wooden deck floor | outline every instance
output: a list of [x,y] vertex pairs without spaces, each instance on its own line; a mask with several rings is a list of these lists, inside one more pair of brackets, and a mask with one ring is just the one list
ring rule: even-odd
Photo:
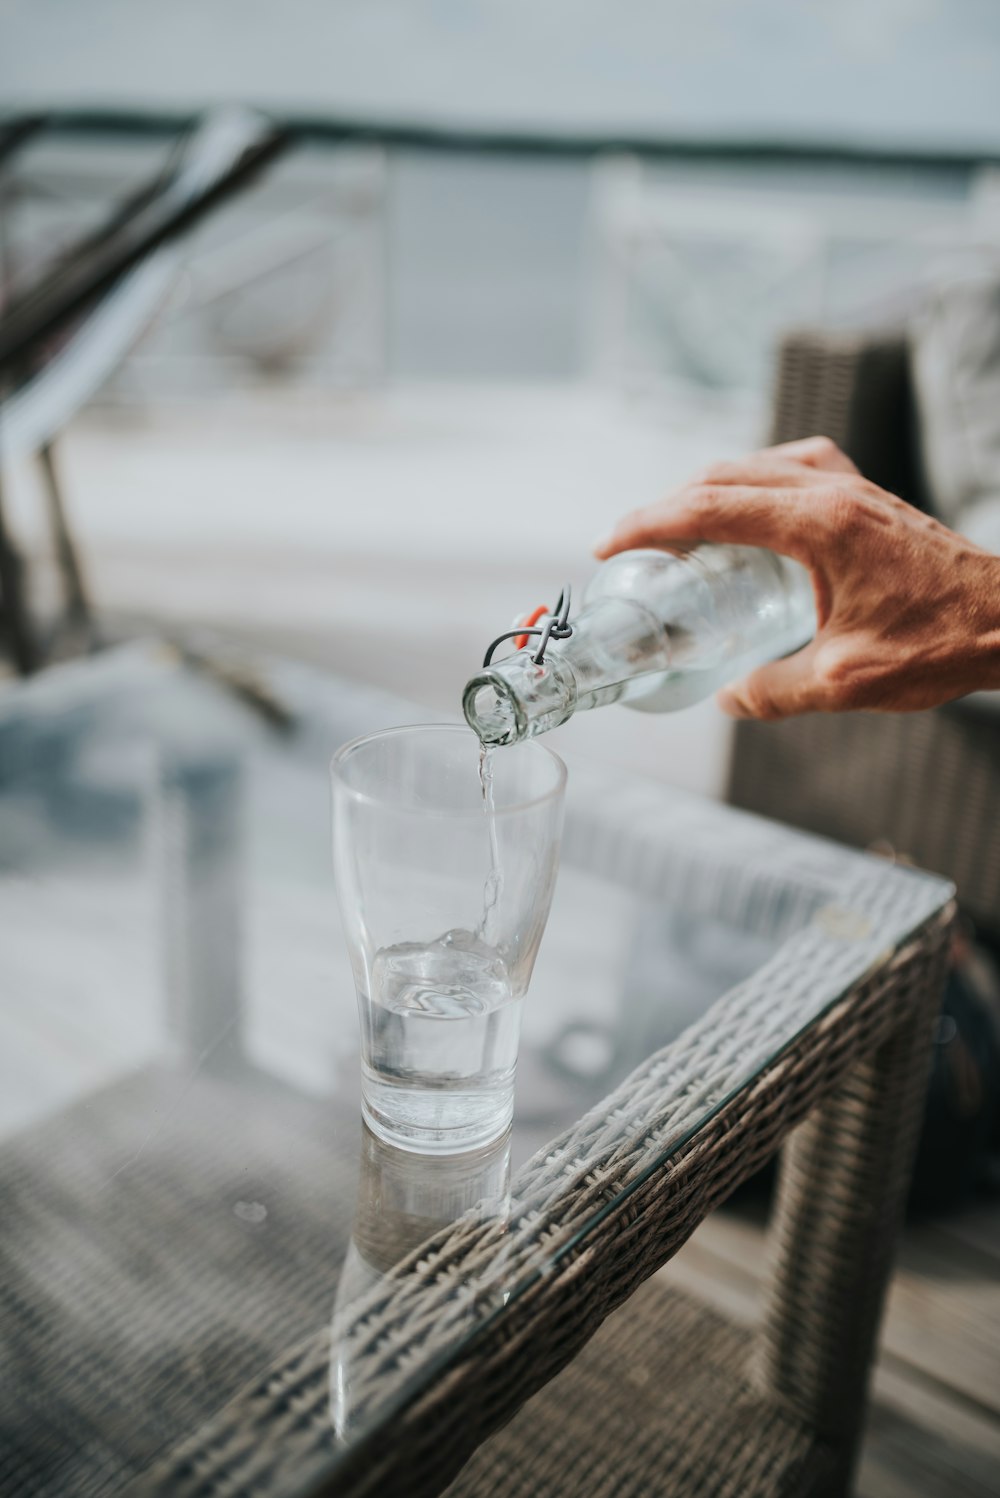
[[[986,1196],[957,1214],[936,1222],[908,1225],[904,1233],[883,1330],[868,1427],[857,1488],[858,1498],[996,1498],[1000,1493],[1000,1195]],[[716,1213],[662,1272],[671,1281],[748,1326],[757,1321],[764,1256],[763,1227],[758,1214],[741,1206]]]

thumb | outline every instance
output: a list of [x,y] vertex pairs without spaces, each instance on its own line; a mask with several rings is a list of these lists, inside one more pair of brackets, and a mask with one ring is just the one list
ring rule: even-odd
[[741,681],[725,688],[717,694],[717,703],[723,711],[734,717],[773,720],[818,710],[822,707],[822,692],[815,673],[816,646],[814,642],[788,657],[762,666]]

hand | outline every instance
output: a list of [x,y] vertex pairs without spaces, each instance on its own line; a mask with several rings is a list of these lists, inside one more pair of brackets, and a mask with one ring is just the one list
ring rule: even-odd
[[820,437],[763,450],[737,462],[715,465],[663,501],[625,517],[594,553],[603,559],[628,549],[702,540],[764,547],[800,561],[811,573],[816,599],[819,630],[811,643],[793,655],[760,668],[719,695],[720,705],[732,715],[773,719],[814,711],[872,710],[902,712],[929,708],[976,690],[1000,687],[1000,560],[865,479],[829,439]]

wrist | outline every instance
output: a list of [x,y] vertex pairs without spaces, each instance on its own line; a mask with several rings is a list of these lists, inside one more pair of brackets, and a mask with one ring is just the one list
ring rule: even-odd
[[982,678],[978,690],[1000,690],[1000,556],[989,555],[985,563],[985,595],[986,603],[981,616],[981,626],[977,633],[978,657]]

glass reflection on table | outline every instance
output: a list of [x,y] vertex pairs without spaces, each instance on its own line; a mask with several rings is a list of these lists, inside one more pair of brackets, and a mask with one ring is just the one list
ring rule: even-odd
[[366,1334],[366,1318],[383,1303],[382,1289],[389,1295],[406,1275],[418,1276],[427,1266],[419,1250],[432,1247],[436,1236],[459,1222],[473,1230],[492,1223],[497,1231],[489,1235],[496,1258],[496,1238],[504,1233],[510,1215],[511,1133],[481,1150],[451,1155],[422,1155],[390,1146],[362,1126],[358,1191],[352,1233],[338,1282],[331,1325],[330,1380],[330,1419],[337,1438],[346,1443],[371,1411],[371,1399],[380,1395],[373,1381],[381,1357],[392,1356],[387,1347],[376,1356]]

